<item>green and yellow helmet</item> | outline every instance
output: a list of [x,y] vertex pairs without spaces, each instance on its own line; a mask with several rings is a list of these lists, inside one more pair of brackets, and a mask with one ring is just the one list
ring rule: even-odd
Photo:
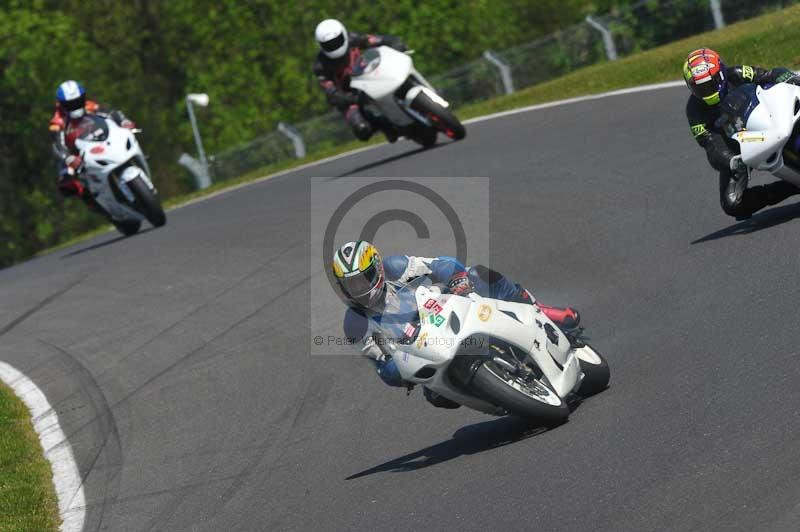
[[339,286],[345,296],[359,306],[370,309],[378,309],[382,305],[385,294],[385,275],[381,255],[375,246],[365,241],[353,241],[345,244],[336,251],[332,263],[332,270]]

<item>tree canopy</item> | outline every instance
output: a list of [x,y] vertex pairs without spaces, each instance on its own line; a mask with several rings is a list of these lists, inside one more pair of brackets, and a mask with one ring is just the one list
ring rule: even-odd
[[327,105],[309,69],[317,50],[313,37],[314,26],[323,18],[340,18],[350,30],[397,35],[420,53],[414,58],[420,71],[434,74],[475,59],[487,48],[498,50],[529,41],[581,20],[588,12],[608,9],[609,0],[506,0],[442,0],[426,3],[409,0],[340,1],[310,0],[231,0],[224,3],[210,0],[132,0],[126,3],[109,0],[7,0],[0,26],[0,268],[103,222],[77,202],[62,200],[55,187],[56,174],[47,129],[58,83],[71,78],[83,83],[92,99],[123,111],[143,129],[142,143],[161,194],[168,197],[191,189],[190,175],[175,162],[182,152],[195,152],[183,98],[187,92],[208,92],[211,105],[197,112],[207,152],[216,153],[273,130],[279,121],[297,122],[327,111]]

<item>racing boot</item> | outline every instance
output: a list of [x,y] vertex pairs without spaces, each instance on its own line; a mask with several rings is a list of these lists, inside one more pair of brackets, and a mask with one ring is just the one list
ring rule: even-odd
[[752,214],[768,206],[776,205],[791,196],[800,193],[800,189],[788,182],[780,180],[772,183],[752,187],[744,192],[744,199],[741,205],[742,213],[735,217],[738,222],[750,218]]
[[734,218],[738,221],[749,219],[755,211],[744,203],[749,177],[746,172],[741,172],[732,174],[729,180],[725,191],[726,199],[729,209],[737,213]]
[[63,197],[70,197],[74,196],[81,197],[85,194],[86,188],[79,180],[69,175],[66,175],[59,178],[57,185],[59,190]]
[[547,318],[554,322],[557,326],[563,330],[572,330],[578,328],[580,321],[580,316],[578,311],[570,307],[563,308],[550,306],[545,305],[537,301],[536,305],[540,308]]
[[570,307],[563,308],[545,305],[535,299],[528,290],[517,285],[519,291],[517,295],[511,299],[512,301],[536,305],[541,311],[563,331],[568,331],[577,329],[580,322],[580,316],[578,311]]

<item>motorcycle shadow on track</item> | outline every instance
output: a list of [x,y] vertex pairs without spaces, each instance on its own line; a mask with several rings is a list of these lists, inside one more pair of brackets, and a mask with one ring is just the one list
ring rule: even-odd
[[710,233],[689,243],[693,245],[733,236],[750,234],[786,223],[800,217],[800,203],[796,203],[777,207],[757,213],[750,219],[735,223],[723,229]]
[[141,230],[137,233],[129,236],[119,235],[104,241],[82,248],[75,250],[60,257],[60,260],[64,260],[84,253],[102,248],[117,243],[117,242],[138,236],[153,230],[152,226]]
[[420,147],[407,151],[357,167],[344,173],[328,179],[328,181],[356,175],[362,172],[399,160],[415,155],[419,153],[438,149],[454,143],[452,142],[443,142],[428,148]]
[[[521,418],[507,416],[459,428],[451,439],[405,455],[349,476],[345,480],[352,480],[382,472],[409,472],[428,467],[466,455],[471,455],[516,443],[539,435],[550,430],[531,421]],[[580,404],[580,400],[570,404],[570,410],[575,410]]]

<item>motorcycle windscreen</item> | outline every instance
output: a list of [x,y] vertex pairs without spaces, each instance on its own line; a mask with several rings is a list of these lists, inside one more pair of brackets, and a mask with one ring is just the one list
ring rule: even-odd
[[88,114],[82,117],[79,121],[70,124],[68,129],[67,136],[72,141],[78,139],[93,142],[105,141],[108,138],[109,130],[106,120],[96,115]]
[[389,333],[397,343],[406,344],[413,342],[419,333],[420,329],[420,315],[416,295],[417,288],[421,286],[430,286],[433,282],[426,276],[421,276],[409,283],[398,288],[392,286],[387,292],[384,309],[378,321],[382,329]]
[[361,53],[357,60],[356,60],[351,72],[351,77],[358,77],[369,73],[375,70],[380,64],[381,57],[380,53],[377,49],[371,48],[373,49],[368,49]]
[[729,138],[738,132],[746,129],[746,125],[749,118],[753,111],[760,103],[757,93],[758,84],[746,84],[739,87],[726,96],[721,105],[720,110],[721,114],[715,123],[715,127],[722,131]]

